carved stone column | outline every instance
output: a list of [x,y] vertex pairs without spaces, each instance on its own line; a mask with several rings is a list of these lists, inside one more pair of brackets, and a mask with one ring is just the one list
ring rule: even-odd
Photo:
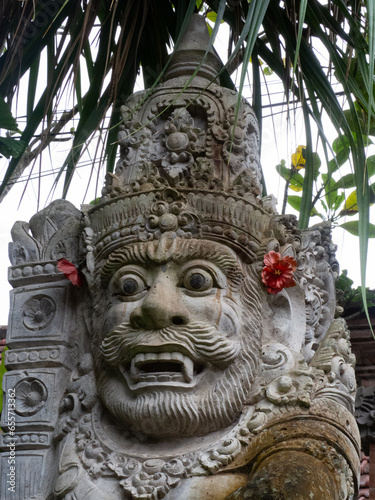
[[[46,499],[55,481],[50,467],[58,459],[53,441],[53,433],[58,420],[59,406],[64,394],[66,382],[75,364],[82,341],[77,336],[77,323],[75,303],[80,300],[80,295],[56,268],[57,260],[63,256],[76,261],[81,213],[69,203],[61,200],[52,203],[48,208],[35,215],[29,223],[17,222],[12,229],[13,242],[9,247],[9,254],[12,266],[9,270],[9,280],[14,288],[11,294],[11,311],[7,333],[7,344],[10,350],[5,353],[5,362],[8,370],[3,379],[4,402],[0,425],[5,432],[0,435],[1,449],[1,498],[23,500],[33,498]],[[8,480],[12,465],[15,469],[15,487]],[[15,448],[14,462],[12,452]]]

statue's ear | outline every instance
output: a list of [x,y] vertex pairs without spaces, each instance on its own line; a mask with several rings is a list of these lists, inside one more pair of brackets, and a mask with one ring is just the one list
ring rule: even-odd
[[280,343],[297,352],[301,352],[305,342],[306,322],[306,316],[304,294],[298,285],[296,287],[285,289],[275,295],[271,294],[267,294],[267,300],[263,308],[264,338],[263,343],[271,343],[275,342]]

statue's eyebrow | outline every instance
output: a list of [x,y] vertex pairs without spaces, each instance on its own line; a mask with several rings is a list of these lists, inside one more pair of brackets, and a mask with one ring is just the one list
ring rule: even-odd
[[101,279],[104,280],[110,279],[117,270],[124,266],[133,264],[147,267],[154,264],[163,265],[171,261],[178,263],[182,263],[192,260],[206,260],[216,265],[226,274],[239,273],[241,268],[235,256],[226,248],[211,241],[190,239],[192,240],[180,240],[179,244],[174,244],[160,250],[157,242],[151,242],[147,244],[137,243],[117,250],[110,255],[101,270]]
[[[204,248],[193,245],[186,245],[190,248],[185,248],[183,252],[177,252],[172,258],[173,262],[179,263],[186,262],[190,260],[206,260],[212,263],[221,269],[226,275],[231,270],[240,269],[239,263],[235,257],[231,252],[210,242],[211,246]],[[186,254],[186,250],[188,250],[188,254]]]

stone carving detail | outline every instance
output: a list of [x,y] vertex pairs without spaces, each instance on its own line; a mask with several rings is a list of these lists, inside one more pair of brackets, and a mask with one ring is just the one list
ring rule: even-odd
[[132,499],[138,500],[146,498],[164,498],[171,488],[175,487],[186,474],[191,462],[188,457],[180,459],[176,458],[168,461],[156,458],[146,460],[142,462],[125,455],[105,452],[101,443],[94,439],[88,440],[87,436],[93,433],[90,416],[83,417],[79,425],[76,438],[77,448],[80,452],[83,467],[88,471],[89,475],[95,478],[114,476],[119,479],[119,484]]
[[[10,243],[9,248],[9,255],[12,265],[19,266],[28,263],[33,263],[42,261],[57,260],[64,257],[74,261],[76,251],[81,213],[70,203],[63,200],[56,200],[50,204],[47,208],[39,212],[32,218],[28,224],[24,222],[17,222],[12,229],[12,237],[15,243]],[[34,268],[34,275],[42,274],[45,269],[40,265]]]
[[303,357],[289,351],[284,346],[276,344],[263,346],[263,354],[262,356],[264,375],[261,380],[266,383],[270,381],[266,388],[266,398],[272,403],[276,405],[283,405],[292,403],[304,406],[309,406],[313,384],[314,376],[312,369],[308,367]]
[[29,350],[21,349],[13,349],[6,352],[6,362],[8,366],[17,366],[17,364],[29,364],[34,366],[39,365],[60,365],[66,363],[69,368],[72,366],[72,362],[67,359],[68,354],[64,348],[58,348],[54,348],[30,349]]
[[357,391],[355,405],[356,409],[355,414],[356,419],[359,426],[361,437],[361,441],[363,448],[366,453],[369,453],[369,444],[375,439],[375,386],[367,386],[369,387],[360,386]]
[[55,429],[54,436],[56,440],[60,440],[67,434],[75,428],[78,423],[80,417],[93,407],[96,401],[96,393],[95,382],[93,376],[93,362],[91,354],[88,353],[83,355],[78,364],[77,368],[72,373],[69,383],[66,388],[64,398],[61,404],[60,411],[60,417],[59,422]]
[[0,442],[2,447],[8,447],[12,445],[13,442],[17,450],[26,449],[40,449],[45,448],[51,445],[51,440],[49,434],[45,432],[40,432],[36,431],[34,432],[21,432],[16,435],[6,434],[4,432],[1,436],[1,440]]
[[350,344],[350,334],[343,319],[335,319],[332,324],[312,361],[313,366],[322,369],[326,374],[328,381],[322,382],[322,387],[317,390],[316,397],[318,398],[322,397],[338,401],[345,406],[353,413],[355,400],[356,388],[356,383],[354,367],[355,365],[355,356],[351,353]]
[[[215,173],[214,158],[220,150],[224,162],[228,165],[233,179],[230,184],[236,193],[241,185],[241,196],[247,194],[253,201],[261,192],[258,147],[259,142],[257,122],[252,111],[243,99],[241,110],[242,114],[237,120],[235,129],[233,128],[236,121],[237,94],[213,85],[198,100],[189,90],[177,98],[173,93],[169,98],[163,90],[147,111],[138,110],[146,92],[139,93],[132,97],[122,109],[124,125],[119,136],[122,153],[116,172],[104,189],[103,196],[117,196],[122,192],[138,191],[143,184],[142,190],[160,188],[163,184],[162,179],[172,187],[187,188],[228,189],[228,185]],[[221,120],[214,117],[224,109],[227,116]],[[146,114],[148,121],[146,125],[140,123]]]
[[56,309],[56,306],[54,302],[50,297],[42,295],[38,295],[27,300],[23,307],[23,323],[27,329],[35,331],[45,328],[50,324],[54,317]]
[[[281,497],[305,500],[307,494],[318,499],[353,500],[357,492],[358,436],[353,416],[355,381],[347,328],[342,320],[335,320],[334,282],[338,271],[327,225],[299,231],[295,217],[276,215],[272,197],[261,198],[258,125],[251,107],[233,91],[219,87],[214,77],[220,63],[212,51],[191,81],[191,77],[202,53],[205,22],[198,17],[189,28],[187,38],[174,54],[164,82],[153,90],[135,94],[121,107],[123,122],[119,137],[121,151],[115,174],[108,174],[101,198],[95,206],[84,206],[81,213],[64,201],[55,202],[25,223],[17,223],[13,232],[11,281],[18,289],[13,293],[14,316],[9,335],[11,351],[5,356],[9,369],[5,384],[16,386],[17,440],[25,453],[38,448],[44,469],[37,497],[64,500],[151,500],[255,498],[259,500]],[[270,295],[261,279],[265,255],[271,251],[296,260],[295,286]],[[83,286],[77,291],[56,272],[56,261],[62,256],[75,263],[83,274]]]
[[358,500],[365,500],[369,498],[370,496],[369,486],[370,486],[369,482],[370,464],[370,457],[365,455],[362,451],[361,456],[361,473],[360,484],[361,488],[360,488]]
[[16,395],[15,410],[18,415],[26,417],[33,415],[40,411],[47,399],[48,393],[44,384],[39,379],[28,377],[25,378],[16,385],[14,390]]

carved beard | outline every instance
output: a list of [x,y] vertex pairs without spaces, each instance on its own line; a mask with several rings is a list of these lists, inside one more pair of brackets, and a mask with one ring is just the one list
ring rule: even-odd
[[[252,395],[252,385],[257,371],[260,355],[261,319],[260,310],[259,284],[252,278],[248,278],[244,282],[241,297],[244,312],[242,316],[243,325],[240,336],[240,346],[232,342],[210,325],[194,324],[188,336],[185,325],[183,335],[178,327],[170,328],[157,332],[165,343],[166,337],[172,343],[184,346],[199,357],[210,361],[213,365],[226,367],[215,371],[215,381],[208,387],[199,388],[197,393],[193,390],[187,393],[168,390],[157,390],[141,394],[134,394],[130,392],[119,375],[118,370],[104,362],[98,378],[98,391],[104,403],[114,417],[126,425],[147,435],[156,437],[204,435],[228,426],[237,420]],[[132,332],[124,326],[116,329],[107,336],[102,345],[102,350],[107,362],[116,367],[125,360],[131,345],[137,345],[136,336],[140,335],[139,331],[135,332],[133,340],[126,340],[132,337]],[[204,342],[199,341],[204,337]]]

